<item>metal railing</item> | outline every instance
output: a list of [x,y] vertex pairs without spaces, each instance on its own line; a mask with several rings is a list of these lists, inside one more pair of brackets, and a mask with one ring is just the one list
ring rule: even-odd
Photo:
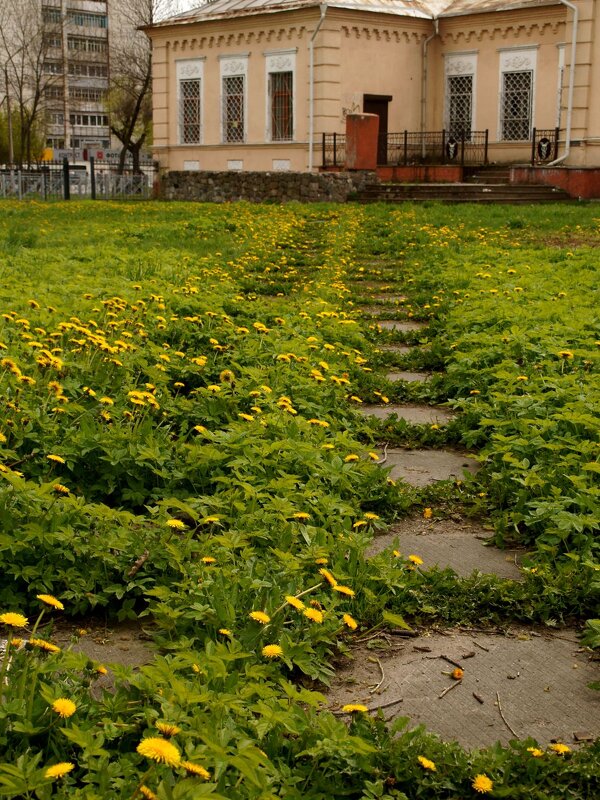
[[532,135],[531,165],[547,163],[554,160],[558,157],[559,128],[557,127],[553,129],[543,129],[533,128]]
[[[378,144],[378,166],[433,164],[431,165],[454,164],[474,166],[488,164],[488,153],[489,133],[487,129],[483,131],[473,131],[457,133],[446,130],[423,132],[404,131],[400,133],[390,133],[380,134]],[[323,133],[322,140],[323,168],[340,167],[345,166],[346,142],[345,134],[333,133],[329,134]]]

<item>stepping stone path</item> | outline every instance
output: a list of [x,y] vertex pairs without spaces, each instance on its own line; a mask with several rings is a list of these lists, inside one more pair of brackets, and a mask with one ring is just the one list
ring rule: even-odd
[[358,409],[363,415],[376,418],[385,421],[391,418],[395,415],[399,419],[403,419],[412,424],[445,424],[455,418],[456,414],[444,408],[430,406],[410,405],[400,405],[388,404],[384,406],[363,404]]
[[425,323],[409,320],[382,320],[377,323],[379,328],[383,330],[406,332],[411,332],[421,330],[427,327]]
[[522,580],[523,574],[518,566],[525,552],[521,549],[501,550],[490,544],[492,539],[491,532],[473,522],[465,520],[457,521],[444,519],[440,520],[411,516],[392,526],[385,534],[376,537],[366,551],[368,558],[393,547],[396,540],[403,557],[414,553],[423,559],[422,570],[438,565],[440,568],[451,567],[460,577],[467,577],[476,570],[482,573],[495,574],[500,577],[517,580]]
[[[386,720],[408,715],[411,728],[421,723],[448,742],[453,740],[470,749],[491,745],[498,741],[505,745],[512,739],[534,737],[544,748],[552,741],[561,741],[572,747],[579,741],[600,736],[600,694],[586,685],[598,678],[597,664],[580,648],[577,632],[571,629],[537,631],[522,627],[511,627],[506,631],[488,632],[477,629],[459,629],[442,632],[423,632],[419,637],[403,640],[389,636],[380,638],[381,649],[373,649],[374,640],[354,651],[352,664],[338,672],[327,697],[329,709],[338,712],[345,703],[364,703],[370,710],[385,705]],[[449,673],[459,663],[465,672],[462,681],[452,681]]]
[[[468,749],[533,737],[543,747],[557,741],[573,746],[600,737],[600,694],[587,685],[599,679],[597,664],[587,649],[579,646],[579,631],[565,628],[553,630],[510,626],[506,630],[458,629],[447,631],[424,631],[414,636],[393,636],[382,630],[354,649],[351,663],[338,672],[327,694],[328,708],[340,716],[343,704],[362,703],[373,713],[380,707],[388,720],[408,716],[410,728],[422,724],[445,740],[455,740]],[[440,520],[411,517],[392,526],[387,533],[375,538],[365,553],[368,559],[397,544],[403,556],[415,554],[424,560],[420,569],[452,567],[460,578],[476,571],[510,580],[523,580],[524,574],[519,566],[524,550],[500,550],[491,544],[490,531],[463,519]],[[381,467],[391,468],[390,476],[420,488],[441,480],[464,478],[465,471],[475,473],[479,467],[477,460],[461,453],[444,450],[389,448]],[[412,424],[445,424],[456,417],[450,410],[426,406],[362,405],[360,412],[386,421],[394,414]],[[425,329],[424,323],[403,319],[378,321],[380,330],[407,332]],[[430,376],[425,373],[393,371],[386,374],[389,381],[426,381]],[[415,348],[397,344],[378,345],[379,350],[405,355]],[[452,680],[449,673],[459,664],[465,672],[461,681]],[[390,302],[392,295],[377,294],[371,300]]]
[[397,372],[391,372],[386,374],[386,379],[391,382],[405,381],[406,382],[426,382],[431,376],[427,373],[404,371],[399,371]]

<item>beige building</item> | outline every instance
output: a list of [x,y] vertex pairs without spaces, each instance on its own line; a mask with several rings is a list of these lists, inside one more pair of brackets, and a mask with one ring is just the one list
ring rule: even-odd
[[446,156],[461,145],[486,142],[489,161],[514,163],[528,161],[534,151],[546,164],[556,161],[569,166],[600,166],[600,3],[590,0],[329,0],[320,4],[314,0],[214,0],[193,11],[166,20],[147,29],[153,45],[154,151],[162,166],[170,170],[313,170],[323,165],[323,134],[344,134],[347,113],[377,112],[384,143],[379,163],[398,163],[425,153],[428,139],[439,144],[441,134]]

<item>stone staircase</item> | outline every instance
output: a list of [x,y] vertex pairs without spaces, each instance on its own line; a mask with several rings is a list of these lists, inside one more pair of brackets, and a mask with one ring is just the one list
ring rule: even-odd
[[573,201],[570,195],[564,190],[549,186],[512,184],[508,183],[508,170],[496,169],[492,171],[487,169],[470,176],[469,182],[453,183],[370,183],[354,197],[355,201],[361,203],[383,202],[390,203],[429,201],[439,201],[449,203],[485,203],[530,204]]

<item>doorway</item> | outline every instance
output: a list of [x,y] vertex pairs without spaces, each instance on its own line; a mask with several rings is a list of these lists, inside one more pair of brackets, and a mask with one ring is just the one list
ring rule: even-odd
[[377,160],[378,165],[383,165],[387,164],[387,145],[388,123],[388,106],[393,96],[383,95],[363,94],[363,113],[376,114],[379,116],[379,130]]

